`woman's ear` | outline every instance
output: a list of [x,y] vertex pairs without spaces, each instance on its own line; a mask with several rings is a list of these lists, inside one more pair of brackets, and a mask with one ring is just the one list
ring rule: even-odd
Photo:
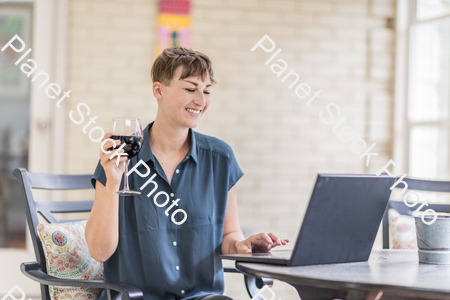
[[156,99],[161,100],[162,98],[162,84],[159,82],[154,82],[153,85],[152,90],[153,88],[153,94]]

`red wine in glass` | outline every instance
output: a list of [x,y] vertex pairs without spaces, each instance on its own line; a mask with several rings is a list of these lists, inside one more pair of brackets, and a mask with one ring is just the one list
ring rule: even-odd
[[128,155],[128,159],[130,159],[137,155],[140,151],[142,149],[144,138],[140,136],[126,136],[114,135],[110,137],[110,138],[114,140],[121,140],[121,144],[120,145],[115,147],[111,147],[111,148],[107,150],[114,150],[120,148],[120,146],[124,143],[127,145],[123,147],[123,149]]
[[124,150],[127,155],[127,160],[123,163],[125,163],[125,171],[123,176],[124,188],[123,190],[115,192],[112,194],[127,195],[137,195],[141,193],[137,191],[130,190],[129,185],[127,173],[128,173],[128,164],[131,158],[137,155],[142,148],[144,141],[143,133],[142,128],[140,122],[138,118],[114,118],[111,124],[111,130],[113,134],[110,139],[117,140],[121,140],[122,143],[115,147],[109,149],[111,150],[120,148],[121,145],[125,143]]

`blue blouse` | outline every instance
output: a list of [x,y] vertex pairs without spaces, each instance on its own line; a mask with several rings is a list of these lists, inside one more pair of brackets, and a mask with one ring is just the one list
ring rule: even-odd
[[[145,300],[191,299],[209,294],[223,294],[224,284],[222,261],[215,256],[221,253],[221,248],[227,199],[228,192],[243,175],[230,146],[219,139],[198,133],[190,129],[191,145],[189,152],[176,168],[170,185],[161,166],[149,147],[149,130],[153,122],[144,129],[144,145],[139,154],[130,160],[129,171],[141,160],[147,164],[151,171],[144,179],[134,172],[129,177],[130,189],[141,191],[141,195],[120,197],[119,202],[119,241],[116,251],[104,264],[104,280],[126,282],[136,286],[143,291]],[[106,186],[105,173],[99,161],[92,179],[93,186],[97,180]],[[142,175],[148,171],[142,163],[137,169]],[[106,299],[105,290],[99,299]]]

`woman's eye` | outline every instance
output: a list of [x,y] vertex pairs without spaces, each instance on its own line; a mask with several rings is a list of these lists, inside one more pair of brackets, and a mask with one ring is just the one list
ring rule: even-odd
[[191,93],[196,91],[194,90],[196,89],[186,89],[186,91],[191,92]]
[[209,96],[210,92],[206,92],[205,90],[204,94],[208,94]]

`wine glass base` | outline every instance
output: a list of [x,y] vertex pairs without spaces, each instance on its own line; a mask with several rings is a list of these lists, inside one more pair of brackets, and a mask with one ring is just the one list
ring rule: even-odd
[[140,195],[141,193],[137,191],[129,190],[120,190],[122,191],[113,192],[113,194],[117,194],[121,196],[129,196]]

